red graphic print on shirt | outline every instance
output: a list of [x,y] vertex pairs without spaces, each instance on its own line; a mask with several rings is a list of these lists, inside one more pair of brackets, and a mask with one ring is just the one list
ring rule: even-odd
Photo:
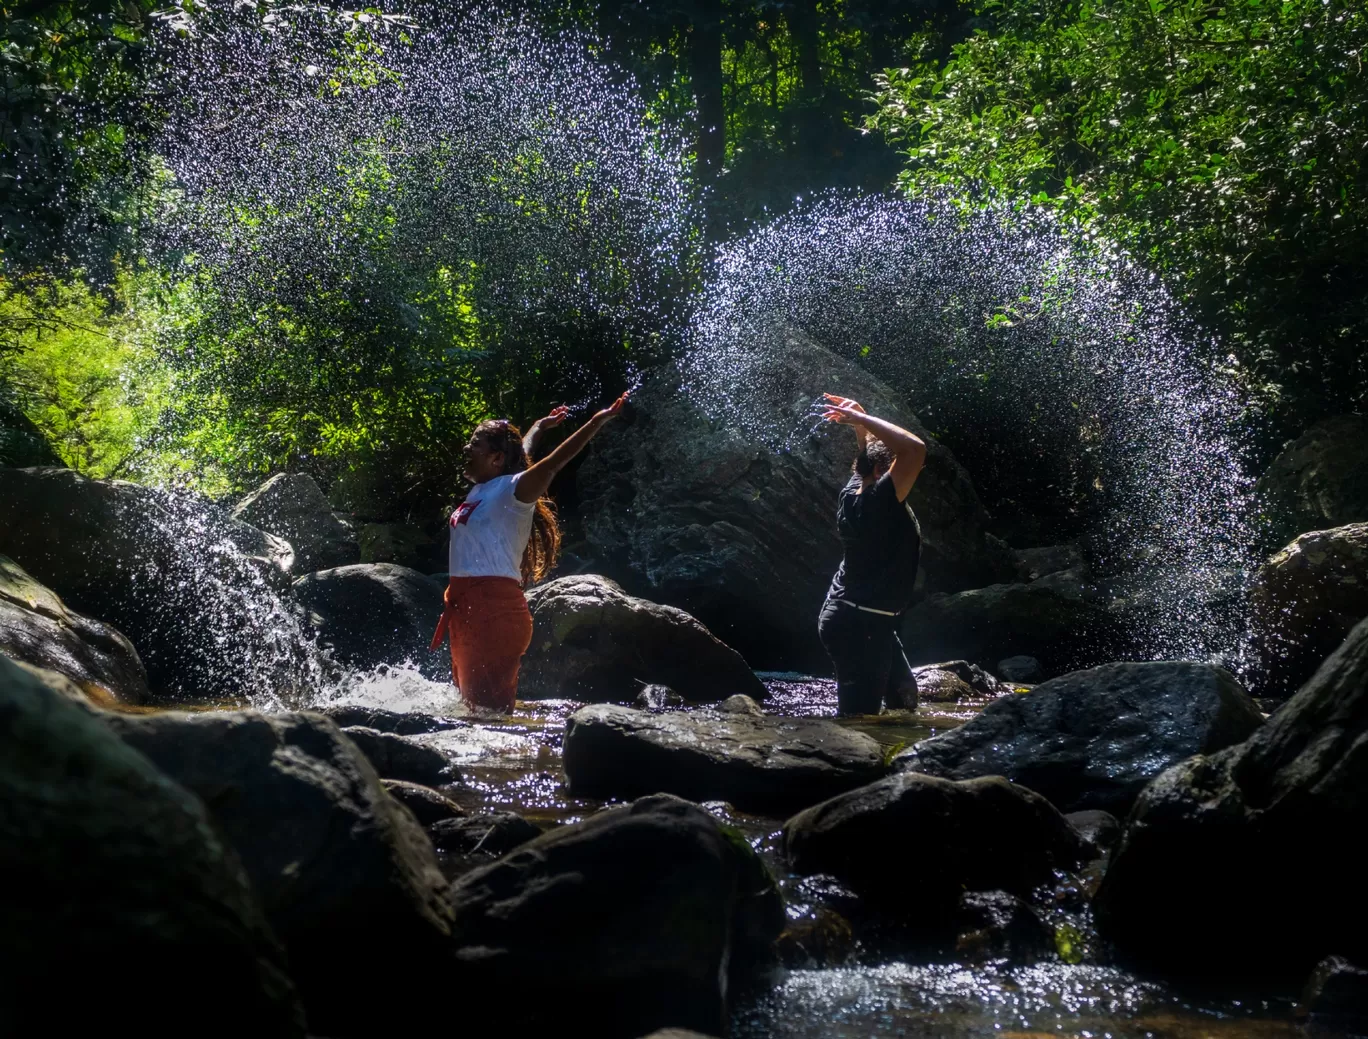
[[468,523],[469,517],[481,502],[477,501],[473,502],[468,501],[462,503],[453,514],[450,521],[451,526],[455,526]]

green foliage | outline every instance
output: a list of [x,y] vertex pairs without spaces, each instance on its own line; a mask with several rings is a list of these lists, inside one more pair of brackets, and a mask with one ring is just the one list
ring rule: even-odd
[[0,358],[0,380],[66,465],[94,477],[165,478],[177,474],[178,465],[155,449],[155,428],[166,397],[168,379],[147,343],[148,328],[130,304],[141,292],[134,277],[121,275],[114,303],[79,280],[63,283],[0,283],[0,326],[9,349]]
[[1242,377],[1297,427],[1317,415],[1368,405],[1368,304],[1363,293],[1368,219],[1368,178],[1362,134],[1368,121],[1368,80],[1363,71],[1368,11],[1354,0],[1144,0],[989,0],[980,11],[992,25],[958,46],[944,66],[932,57],[887,72],[879,79],[878,111],[867,123],[902,148],[909,162],[900,182],[909,193],[943,190],[1035,200],[1125,243],[1162,275],[1233,347]]

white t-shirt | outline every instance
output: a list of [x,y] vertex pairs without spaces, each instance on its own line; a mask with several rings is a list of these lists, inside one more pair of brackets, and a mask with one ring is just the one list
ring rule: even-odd
[[521,562],[531,534],[536,503],[524,503],[515,498],[514,489],[520,473],[497,477],[472,487],[465,500],[450,516],[449,573],[451,577],[508,577],[521,582]]

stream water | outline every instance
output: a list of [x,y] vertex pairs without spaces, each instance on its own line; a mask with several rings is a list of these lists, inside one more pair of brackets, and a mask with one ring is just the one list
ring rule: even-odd
[[[737,999],[731,1034],[742,1039],[815,1039],[819,1037],[1028,1037],[1065,1036],[1086,1039],[1270,1039],[1305,1035],[1293,1018],[1291,999],[1197,998],[1101,962],[1049,962],[1028,966],[904,962],[862,949],[858,943],[840,964],[781,971],[766,989]],[[513,810],[546,828],[576,821],[602,807],[602,802],[569,796],[563,785],[560,754],[566,719],[581,704],[566,700],[519,701],[514,716],[474,716],[457,703],[452,686],[430,681],[404,667],[352,676],[320,706],[343,703],[436,714],[470,722],[466,726],[433,736],[460,766],[463,782],[445,791],[468,811]],[[792,920],[810,917],[823,901],[822,889],[787,873],[778,849],[782,820],[741,813],[719,801],[704,807],[742,831],[780,879]],[[987,700],[924,704],[919,710],[842,720],[892,749],[964,723],[986,705]],[[833,680],[790,674],[761,673],[769,692],[766,712],[794,716],[832,716],[836,710]],[[1050,905],[1057,893],[1041,892],[1040,903],[1048,919],[1087,931],[1086,914],[1063,912]],[[1092,936],[1085,934],[1078,946],[1090,951]],[[1062,887],[1072,883],[1085,878],[1061,878]]]

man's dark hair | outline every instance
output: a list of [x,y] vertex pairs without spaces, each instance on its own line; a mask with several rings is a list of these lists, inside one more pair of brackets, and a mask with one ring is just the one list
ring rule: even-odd
[[866,442],[855,459],[853,468],[856,473],[862,477],[872,476],[877,469],[887,469],[892,464],[892,453],[885,443],[879,440],[871,437]]

